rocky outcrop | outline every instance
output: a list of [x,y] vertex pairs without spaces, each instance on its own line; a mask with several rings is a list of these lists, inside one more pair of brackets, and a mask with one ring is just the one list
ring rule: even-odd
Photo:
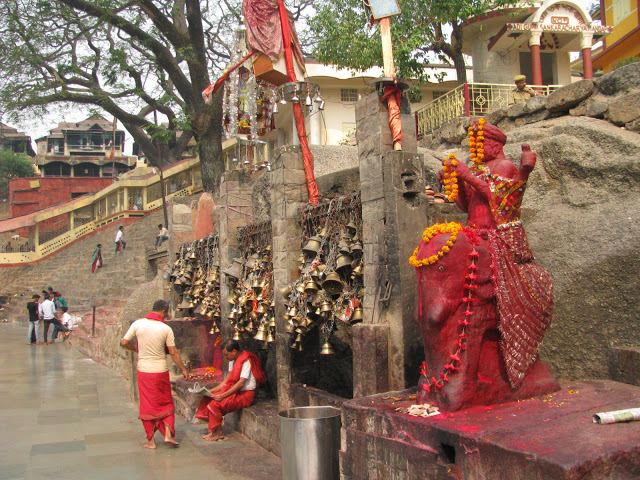
[[[543,343],[540,356],[561,378],[610,378],[616,363],[617,347],[639,345],[640,331],[634,327],[640,307],[638,272],[640,268],[640,227],[637,213],[640,209],[640,135],[615,125],[608,119],[591,118],[586,115],[565,115],[519,126],[509,123],[505,154],[517,162],[520,156],[522,143],[528,143],[538,155],[538,162],[529,182],[522,209],[525,228],[536,259],[554,276],[555,310],[552,325]],[[451,144],[442,144],[435,150],[426,150],[428,158],[424,165],[433,175],[448,152],[452,151]],[[619,100],[635,93],[632,87],[615,97],[597,93],[592,97],[607,99],[609,108]],[[455,149],[458,158],[468,160],[467,148],[458,144]],[[605,83],[619,85],[621,81]],[[596,101],[587,107],[593,109]]]
[[[565,116],[577,117],[584,116],[603,119],[631,131],[640,132],[640,63],[635,63],[620,68],[595,80],[583,80],[565,86],[553,92],[548,96],[531,97],[527,102],[489,112],[484,116],[487,122],[497,126],[505,132],[527,125],[544,121],[550,118]],[[433,150],[446,150],[466,141],[466,129],[476,117],[459,117],[447,123],[424,138],[420,145]]]

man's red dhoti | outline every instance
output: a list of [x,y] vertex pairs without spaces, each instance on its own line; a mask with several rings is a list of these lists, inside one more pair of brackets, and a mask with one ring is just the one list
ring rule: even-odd
[[208,396],[203,396],[196,412],[195,417],[204,420],[208,420],[208,431],[211,432],[222,424],[223,416],[227,414],[249,406],[253,403],[255,392],[254,390],[246,390],[230,395],[219,402]]
[[155,373],[139,372],[138,370],[137,374],[140,405],[139,412],[139,418],[142,422],[149,440],[150,440],[157,429],[165,436],[165,428],[168,427],[173,438],[175,435],[175,426],[174,407],[169,376],[169,372]]

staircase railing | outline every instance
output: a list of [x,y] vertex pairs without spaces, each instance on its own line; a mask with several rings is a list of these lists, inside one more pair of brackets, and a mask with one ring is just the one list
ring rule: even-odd
[[[509,93],[515,86],[511,84],[467,83],[459,86],[434,100],[415,112],[418,138],[430,133],[454,118],[465,116],[482,116],[497,109],[507,107],[509,102]],[[563,85],[546,85],[538,86],[530,86],[541,94],[547,95]]]
[[[23,216],[0,221],[0,265],[14,265],[30,263],[41,259],[63,248],[76,240],[105,226],[126,218],[139,217],[162,206],[162,193],[159,175],[150,175],[142,178],[123,178],[99,192]],[[202,191],[202,186],[199,159],[190,159],[163,170],[165,194],[166,199],[178,196],[186,196]]]

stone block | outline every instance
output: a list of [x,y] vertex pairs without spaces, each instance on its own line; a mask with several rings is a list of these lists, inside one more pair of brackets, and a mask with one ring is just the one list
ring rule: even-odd
[[613,350],[613,356],[611,369],[612,378],[617,381],[640,386],[640,348],[634,347],[618,347]]
[[388,359],[388,337],[389,333],[387,325],[358,324],[353,327],[353,356],[354,388],[354,397],[359,397],[370,394],[388,391],[389,384]]
[[525,114],[529,114],[537,112],[546,108],[547,99],[544,95],[540,95],[529,98],[525,105]]
[[488,113],[485,117],[486,122],[492,125],[496,125],[503,119],[507,116],[507,108],[501,108],[492,111]]
[[579,104],[590,96],[591,96],[595,89],[595,85],[593,80],[586,79],[565,86],[553,92],[547,97],[546,108],[552,112],[565,112]]
[[621,126],[634,120],[640,117],[640,92],[637,92],[618,97],[613,101],[609,103],[609,107],[606,116],[608,120],[617,125]]
[[453,143],[460,143],[463,139],[467,138],[467,130],[473,119],[469,117],[458,117],[444,124],[438,131],[437,134],[442,142]]
[[520,103],[509,106],[507,110],[507,117],[511,119],[514,119],[522,116],[525,115],[525,110],[526,104],[524,103]]
[[636,62],[619,68],[598,78],[595,83],[599,91],[606,95],[615,95],[621,92],[625,92],[636,89],[640,89],[640,62]]
[[303,169],[304,167],[302,155],[302,152],[287,152],[281,156],[284,168],[287,170],[292,169]]
[[599,101],[595,100],[588,106],[586,114],[587,116],[597,118],[604,118],[604,116],[608,110],[609,106],[607,102]]

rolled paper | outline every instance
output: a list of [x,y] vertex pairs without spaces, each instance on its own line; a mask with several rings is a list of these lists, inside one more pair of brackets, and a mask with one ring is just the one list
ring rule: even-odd
[[593,422],[600,424],[608,424],[625,422],[629,422],[633,421],[640,420],[640,408],[633,408],[629,409],[615,411],[597,413],[593,415]]

